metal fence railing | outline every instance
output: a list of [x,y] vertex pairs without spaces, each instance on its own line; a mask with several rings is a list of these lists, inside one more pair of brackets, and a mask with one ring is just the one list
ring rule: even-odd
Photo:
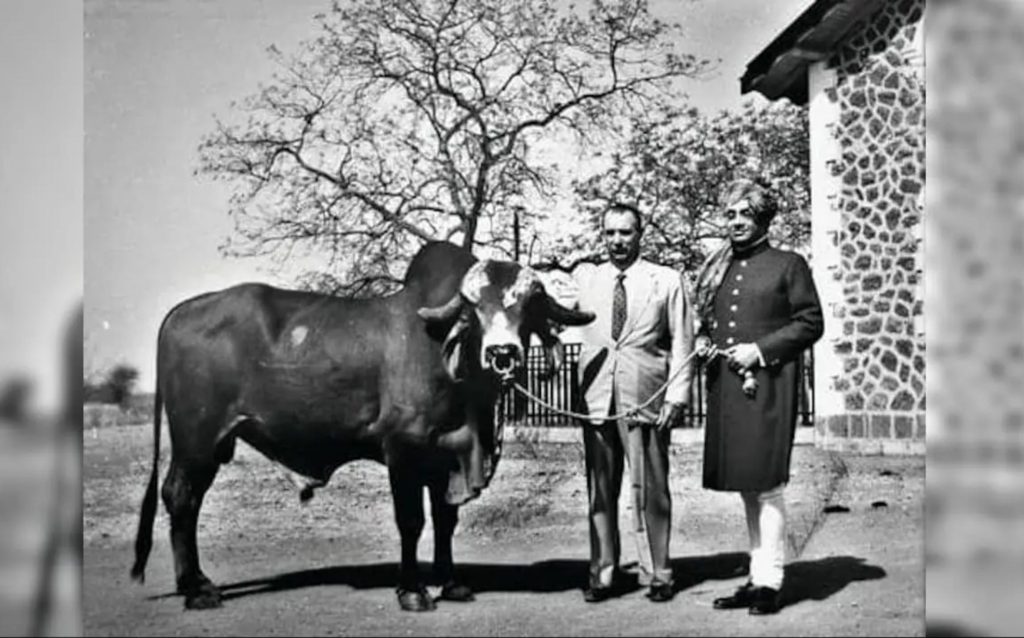
[[[564,345],[565,356],[564,364],[558,372],[547,379],[541,379],[541,373],[546,367],[542,346],[530,347],[525,371],[519,375],[518,381],[533,394],[544,401],[564,410],[578,409],[580,344],[574,343]],[[517,415],[516,421],[523,425],[543,427],[574,426],[570,419],[532,401],[528,401],[517,392],[510,392],[504,397],[506,413]],[[805,354],[801,367],[801,381],[798,393],[798,423],[803,426],[814,426],[813,353],[809,350]],[[700,366],[694,368],[693,385],[691,389],[691,401],[681,427],[699,428],[704,426],[706,417],[706,397],[703,370]]]

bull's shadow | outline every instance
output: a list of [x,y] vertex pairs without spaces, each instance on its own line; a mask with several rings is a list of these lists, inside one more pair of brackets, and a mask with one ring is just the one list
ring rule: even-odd
[[[588,574],[588,561],[579,559],[551,559],[528,564],[496,563],[459,563],[456,568],[459,575],[476,593],[499,592],[527,592],[544,593],[580,590],[586,585]],[[356,589],[393,588],[397,582],[400,566],[395,562],[377,562],[298,571],[261,578],[224,584],[221,588],[225,600],[258,594],[320,586],[341,585]],[[671,561],[678,585],[687,588],[705,580],[731,578],[745,570],[746,555],[741,553],[725,553],[712,555],[677,558]],[[623,594],[640,589],[635,577],[626,573],[622,590]],[[430,573],[430,563],[420,563],[425,576]]]
[[[588,562],[580,559],[551,559],[528,564],[492,563],[462,563],[457,566],[458,574],[476,593],[499,592],[521,592],[548,593],[581,590],[587,581]],[[397,582],[399,567],[396,562],[376,562],[297,571],[260,578],[223,584],[221,588],[225,600],[260,594],[322,586],[346,586],[355,589],[393,589]],[[854,581],[882,579],[887,573],[879,567],[867,564],[861,559],[846,555],[792,563],[786,566],[786,606],[805,600],[825,600]],[[721,553],[712,555],[683,557],[672,560],[676,591],[685,591],[708,582],[738,579],[747,574],[747,556],[743,553]],[[635,577],[627,574],[620,592],[624,595],[641,589]],[[424,575],[429,574],[430,563],[421,563]]]

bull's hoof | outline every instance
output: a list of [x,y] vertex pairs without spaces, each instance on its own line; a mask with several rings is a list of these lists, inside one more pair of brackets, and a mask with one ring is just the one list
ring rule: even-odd
[[209,582],[204,582],[197,588],[190,592],[185,592],[185,608],[191,610],[214,609],[222,606],[222,595],[220,589]]
[[475,596],[472,590],[466,585],[452,581],[443,586],[440,595],[440,599],[448,601],[461,602],[470,602],[475,600]]
[[421,587],[414,589],[407,589],[399,587],[397,591],[398,600],[401,607],[404,611],[422,612],[435,610],[436,606],[435,602],[430,596],[426,589]]

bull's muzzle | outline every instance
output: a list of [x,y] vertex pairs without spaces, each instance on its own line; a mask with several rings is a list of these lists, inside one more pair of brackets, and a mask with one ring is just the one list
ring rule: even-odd
[[485,363],[489,367],[505,381],[511,380],[516,369],[522,362],[522,357],[519,348],[513,345],[505,344],[499,345],[490,345],[485,350]]

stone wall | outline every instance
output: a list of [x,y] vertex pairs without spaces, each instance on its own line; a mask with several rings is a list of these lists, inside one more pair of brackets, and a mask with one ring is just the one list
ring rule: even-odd
[[826,334],[815,350],[820,369],[815,379],[821,399],[816,421],[818,444],[824,447],[869,452],[922,452],[925,433],[925,356],[922,277],[925,156],[925,102],[922,41],[924,0],[890,1],[829,60],[811,68],[812,163],[819,166],[812,178],[813,206],[812,226],[817,224],[814,269],[826,308]]

